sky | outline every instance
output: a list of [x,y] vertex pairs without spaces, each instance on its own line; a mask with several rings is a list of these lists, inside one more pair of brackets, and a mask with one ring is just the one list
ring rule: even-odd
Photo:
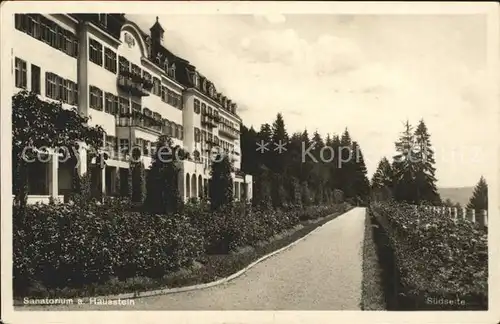
[[[436,155],[436,174],[438,187],[454,187],[473,186],[490,168],[497,147],[494,129],[498,121],[497,109],[491,95],[492,85],[486,82],[487,65],[487,49],[486,20],[480,15],[269,15],[218,15],[160,15],[159,20],[165,30],[164,40],[166,48],[194,64],[200,72],[214,82],[217,89],[237,103],[244,124],[259,129],[262,123],[272,123],[278,112],[282,113],[289,134],[307,129],[310,135],[317,130],[324,138],[328,134],[341,134],[346,127],[354,140],[359,143],[365,159],[370,179],[381,157],[391,158],[395,151],[394,143],[398,138],[406,120],[416,126],[420,119],[425,120]],[[147,33],[155,20],[155,16],[127,15]]]

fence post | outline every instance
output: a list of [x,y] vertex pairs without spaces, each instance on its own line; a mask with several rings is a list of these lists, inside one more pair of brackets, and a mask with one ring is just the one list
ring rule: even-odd
[[472,217],[472,222],[475,223],[476,223],[476,220],[475,209],[472,209],[471,211],[472,215],[471,213]]
[[488,225],[488,212],[487,210],[483,210],[483,212],[484,226],[487,227]]
[[463,215],[462,216],[463,220],[466,220],[467,218],[467,210],[464,206],[463,208]]
[[453,207],[453,217],[456,221],[458,218],[458,209],[457,207]]

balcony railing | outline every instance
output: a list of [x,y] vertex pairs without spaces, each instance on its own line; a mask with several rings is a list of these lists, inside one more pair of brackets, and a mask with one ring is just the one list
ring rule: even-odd
[[201,116],[201,124],[213,128],[217,127],[217,124],[215,120],[214,121],[214,116],[206,114]]
[[234,139],[236,139],[238,138],[240,134],[239,130],[238,130],[235,128],[225,124],[220,124],[219,127],[219,133]]
[[162,121],[153,118],[153,117],[146,115],[141,112],[134,112],[130,114],[121,114],[117,117],[116,122],[116,126],[121,127],[138,127],[148,129],[154,131],[158,133],[162,133],[164,125]]
[[128,71],[122,71],[118,73],[117,81],[118,87],[125,91],[137,96],[149,96],[152,88],[154,84],[150,81],[137,74],[132,73]]

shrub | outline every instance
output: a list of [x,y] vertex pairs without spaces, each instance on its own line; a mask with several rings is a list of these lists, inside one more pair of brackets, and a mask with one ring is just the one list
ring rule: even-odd
[[119,200],[112,200],[101,204],[91,203],[79,205],[61,204],[52,206],[39,204],[28,206],[25,213],[14,207],[14,289],[20,295],[36,281],[48,288],[67,287],[80,287],[87,284],[105,282],[114,276],[123,279],[134,276],[160,277],[174,270],[187,265],[200,256],[203,251],[203,239],[198,230],[192,226],[186,216],[177,214],[169,216],[144,214],[128,210],[129,205]]
[[463,299],[469,298],[483,300],[487,294],[488,266],[487,256],[487,230],[467,221],[457,220],[437,214],[429,210],[404,204],[386,203],[378,203],[371,204],[372,211],[386,232],[393,248],[401,279],[401,284],[405,294],[418,299],[423,295],[452,296],[459,296]]

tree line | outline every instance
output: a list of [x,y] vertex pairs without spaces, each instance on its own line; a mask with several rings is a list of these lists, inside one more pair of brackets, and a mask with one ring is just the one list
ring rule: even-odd
[[340,135],[327,135],[326,140],[316,131],[310,136],[307,129],[301,132],[288,133],[282,114],[278,113],[274,122],[262,124],[259,130],[242,126],[241,131],[242,171],[254,176],[253,202],[254,206],[264,206],[278,208],[293,205],[306,205],[333,202],[345,199],[358,204],[366,203],[370,193],[369,181],[367,177],[367,170],[359,144],[353,140],[347,129]]
[[[442,201],[436,186],[435,153],[431,143],[428,128],[422,118],[415,129],[408,121],[404,124],[404,128],[395,144],[396,153],[390,162],[385,156],[380,160],[377,168],[371,180],[371,197],[375,200],[383,200],[392,199],[396,201],[419,205],[424,204],[439,206],[461,207],[459,203],[453,203],[449,199]],[[466,208],[479,210],[487,208],[487,186],[485,178],[481,177]]]

